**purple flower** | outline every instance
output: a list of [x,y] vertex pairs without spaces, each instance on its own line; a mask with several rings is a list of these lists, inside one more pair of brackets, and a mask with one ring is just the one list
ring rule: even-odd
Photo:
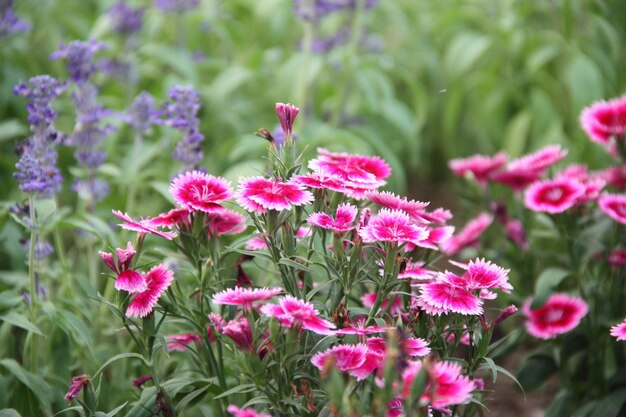
[[51,106],[51,102],[63,92],[65,85],[50,76],[42,75],[30,79],[28,84],[20,83],[14,89],[15,94],[26,97],[28,101],[27,107],[28,117],[31,127],[32,136],[22,143],[18,148],[20,159],[16,165],[14,177],[18,182],[21,190],[27,193],[31,193],[43,198],[50,197],[61,188],[62,178],[59,170],[56,166],[58,155],[54,148],[59,139],[59,135],[56,131],[53,124],[57,116]]
[[93,39],[89,41],[73,41],[66,45],[61,43],[59,50],[50,54],[50,59],[56,60],[59,59],[67,59],[67,69],[71,79],[76,83],[83,83],[89,81],[91,77],[98,67],[94,62],[93,55],[97,52],[107,47]]
[[[50,243],[44,240],[37,239],[34,250],[34,259],[43,259],[53,254],[54,253],[54,249]],[[29,250],[30,241],[31,240],[27,239],[20,242],[23,249],[27,251]]]
[[160,111],[156,108],[155,101],[152,95],[144,91],[137,96],[128,110],[121,117],[121,119],[131,125],[136,132],[141,135],[145,135],[150,133],[153,125],[159,122]]
[[[302,0],[294,0],[294,6],[295,12],[301,19],[318,21],[327,15],[345,10],[356,10],[358,0],[316,0],[312,1]],[[366,10],[372,9],[378,4],[378,0],[366,0],[364,6]]]
[[25,32],[29,31],[31,27],[31,24],[20,19],[14,12],[12,6],[12,1],[3,1],[0,5],[0,38],[6,37],[12,33]]
[[188,11],[198,6],[201,0],[154,0],[153,4],[157,8],[164,12],[179,12],[177,13]]
[[127,4],[125,0],[118,0],[109,10],[108,15],[112,22],[113,26],[113,30],[124,36],[130,36],[140,31],[143,23],[144,11],[143,7],[133,8]]

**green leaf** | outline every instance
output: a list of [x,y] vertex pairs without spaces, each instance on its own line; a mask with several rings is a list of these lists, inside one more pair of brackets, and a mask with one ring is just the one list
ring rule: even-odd
[[517,375],[517,379],[524,390],[531,390],[540,386],[553,374],[559,369],[553,357],[542,353],[540,353],[527,357]]
[[97,371],[93,376],[91,380],[95,380],[99,375],[107,366],[116,361],[121,359],[130,358],[135,358],[139,359],[144,362],[147,366],[149,365],[142,355],[136,353],[129,352],[123,353],[116,355],[105,362]]
[[0,143],[6,141],[13,139],[20,136],[25,136],[28,132],[24,125],[15,119],[0,122]]
[[12,409],[2,409],[4,410],[0,410],[0,417],[21,417],[21,416],[16,410]]
[[602,75],[596,64],[588,57],[582,54],[576,54],[566,67],[564,76],[572,101],[573,106],[572,111],[576,114],[585,106],[604,96],[604,83]]
[[559,285],[570,273],[570,271],[556,267],[545,269],[538,277],[535,286],[535,297],[530,308],[536,309],[542,306],[551,294],[553,289]]
[[80,345],[87,347],[92,357],[94,356],[93,347],[93,339],[89,329],[79,317],[68,311],[64,310],[60,310],[58,313],[57,323],[63,328],[68,335],[78,341]]
[[574,402],[574,393],[567,391],[560,391],[557,395],[546,411],[544,417],[570,417],[572,414]]
[[308,273],[314,273],[314,271],[306,266],[287,258],[282,258],[279,260],[279,264],[292,267],[293,268],[304,271]]
[[126,402],[122,404],[108,413],[107,412],[106,417],[113,417],[120,411],[129,403],[127,402]]
[[445,55],[445,66],[449,73],[460,76],[467,72],[487,50],[491,44],[490,38],[482,34],[470,32],[460,32],[454,39],[448,48]]
[[33,374],[25,370],[13,359],[5,359],[0,360],[0,364],[18,379],[22,384],[28,388],[37,400],[42,411],[46,416],[50,416],[52,413],[51,405],[52,397],[49,387],[45,381],[38,375]]
[[0,317],[0,321],[4,321],[17,327],[19,327],[37,335],[44,336],[40,329],[34,324],[25,316],[15,312],[10,312],[1,316]]
[[227,397],[233,394],[246,393],[254,391],[257,387],[253,384],[242,384],[226,391],[215,397],[213,398],[217,400],[221,398]]
[[624,414],[620,413],[626,402],[626,388],[621,388],[600,400],[597,404],[590,417],[616,417]]

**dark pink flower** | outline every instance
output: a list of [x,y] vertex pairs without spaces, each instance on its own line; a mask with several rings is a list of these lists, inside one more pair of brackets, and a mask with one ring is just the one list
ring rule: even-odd
[[453,226],[444,226],[446,227],[432,228],[427,228],[428,235],[425,239],[412,243],[407,244],[406,251],[410,251],[414,249],[413,245],[420,247],[434,250],[438,250],[438,246],[443,244],[452,237],[455,229]]
[[232,289],[227,289],[221,292],[216,293],[213,297],[213,302],[216,304],[232,305],[241,306],[247,310],[251,310],[253,303],[258,302],[264,302],[269,300],[284,290],[280,288],[258,288],[254,289],[237,287]]
[[625,135],[626,131],[626,96],[622,96],[608,101],[602,101],[594,103],[582,111],[580,118],[580,122],[583,129],[592,141],[607,145],[612,141],[615,141],[617,136]]
[[523,224],[520,220],[516,219],[507,219],[504,225],[507,237],[510,240],[522,249],[524,250],[528,250],[529,246]]
[[590,178],[597,178],[605,181],[607,185],[622,190],[626,187],[626,165],[622,166],[613,166],[601,171],[597,171],[590,174]]
[[626,265],[626,249],[614,249],[609,255],[607,261],[608,259],[609,265],[610,264],[614,266],[622,266]]
[[358,232],[364,242],[390,242],[403,243],[410,242],[415,243],[428,238],[428,231],[425,227],[418,226],[412,221],[406,213],[400,210],[392,210],[384,208],[380,210],[377,214],[371,217],[367,225],[358,230]]
[[185,334],[171,335],[165,336],[165,340],[167,341],[167,352],[176,351],[185,351],[189,344],[194,343],[201,343],[201,339],[199,335],[191,333],[183,333]]
[[464,315],[477,315],[482,314],[482,310],[483,301],[472,292],[464,288],[450,284],[449,278],[441,278],[436,281],[419,285],[420,294],[418,298],[418,304],[430,314],[458,313]]
[[147,289],[135,295],[131,301],[126,312],[126,316],[130,318],[135,317],[139,317],[143,318],[152,312],[158,300],[163,292],[169,287],[173,280],[175,274],[169,268],[167,264],[161,264],[152,268],[145,276],[145,280],[147,284]]
[[617,341],[625,341],[626,339],[626,318],[623,322],[611,327],[610,334],[611,336],[615,337]]
[[130,265],[136,253],[136,252],[131,243],[128,241],[126,249],[116,248],[116,260],[114,260],[113,254],[101,251],[98,253],[107,266],[117,274],[115,285],[115,289],[131,292],[131,293],[143,291],[147,289],[147,285],[143,276],[134,270],[130,269]]
[[435,272],[428,269],[424,268],[424,262],[412,262],[408,261],[406,265],[404,271],[400,272],[398,276],[399,279],[431,280],[435,274]]
[[178,235],[174,232],[165,232],[158,229],[158,226],[154,225],[151,218],[143,218],[139,220],[134,220],[127,214],[120,211],[113,210],[112,213],[116,217],[126,223],[118,225],[124,229],[137,232],[141,234],[152,234],[166,239],[171,240]]
[[285,104],[280,102],[276,103],[275,110],[280,122],[283,133],[286,139],[292,137],[292,130],[295,119],[299,112],[299,108],[291,104]]
[[76,376],[71,379],[69,383],[69,389],[64,398],[66,401],[71,402],[76,398],[82,389],[91,383],[90,378],[85,374]]
[[349,203],[344,203],[337,207],[335,218],[326,213],[319,212],[313,213],[308,217],[307,222],[312,225],[325,229],[331,230],[337,233],[344,233],[355,228],[354,222],[358,213],[357,207],[352,205]]
[[224,178],[212,176],[200,171],[188,171],[177,176],[170,184],[170,192],[176,201],[181,207],[191,211],[197,210],[209,213],[223,208],[218,203],[222,201],[233,197],[233,193],[228,182]]
[[376,204],[390,209],[401,210],[407,213],[411,217],[415,219],[421,219],[420,214],[430,203],[413,200],[409,200],[405,197],[396,196],[395,194],[387,191],[373,191],[366,193],[366,196],[369,200]]
[[229,405],[226,410],[235,417],[272,417],[271,415],[263,413],[257,413],[254,409],[250,408],[243,409],[238,407],[234,405]]
[[[424,393],[420,398],[420,402],[427,403],[434,408],[441,408],[464,403],[470,399],[475,386],[473,382],[469,377],[462,375],[462,369],[460,365],[452,362],[435,362],[426,369],[427,375],[427,384]],[[402,393],[405,399],[409,397],[414,379],[424,366],[421,362],[415,361],[411,361],[402,373],[403,387]]]
[[133,387],[139,388],[147,382],[153,379],[153,376],[150,374],[146,374],[133,379],[132,382]]
[[334,175],[322,170],[317,170],[301,176],[294,176],[293,181],[303,186],[318,189],[328,189],[334,191],[341,192],[345,192],[345,181],[340,175]]
[[491,224],[494,218],[491,214],[482,211],[478,216],[468,222],[460,232],[445,241],[441,243],[441,249],[450,254],[457,253],[466,247],[476,245],[481,235]]
[[302,329],[308,330],[320,334],[327,335],[334,334],[334,324],[319,317],[318,312],[311,303],[300,300],[292,296],[288,295],[279,300],[279,304],[266,304],[261,307],[260,311],[265,315],[276,318],[284,327],[292,327],[295,325],[300,325]]
[[208,235],[210,239],[215,236],[230,235],[234,235],[243,232],[246,228],[245,222],[246,218],[242,215],[231,210],[222,208],[222,209],[209,213],[206,218]]
[[525,193],[524,199],[526,207],[533,211],[542,212],[553,214],[561,213],[574,206],[577,202],[579,198],[585,194],[585,188],[579,181],[574,179],[560,178],[561,179],[545,180],[536,182],[529,186]]
[[499,171],[491,175],[491,179],[495,181],[506,185],[512,188],[516,191],[520,191],[530,184],[538,180],[550,166],[561,160],[567,155],[567,151],[561,149],[560,145],[551,145],[545,147],[534,153],[526,155],[508,163],[506,167],[503,171]]
[[[311,360],[312,364],[317,367],[321,372],[331,366],[342,372],[347,372],[352,375],[352,373],[363,365],[367,358],[368,348],[362,344],[356,345],[338,345],[323,352],[319,352],[312,357]],[[359,374],[358,381],[365,378]]]
[[626,224],[626,195],[620,194],[609,194],[607,193],[600,196],[598,200],[598,204],[601,210],[610,217],[622,224]]
[[[428,342],[421,338],[415,338],[411,337],[400,341],[399,347],[404,354],[415,357],[416,356],[422,357],[430,354],[431,350],[428,346]],[[366,340],[366,344],[369,350],[374,352],[384,357],[387,352],[387,344],[384,338],[378,337],[371,337]]]
[[532,300],[527,300],[523,306],[523,313],[529,319],[526,323],[526,327],[529,333],[537,338],[546,339],[552,339],[577,327],[581,320],[588,313],[588,307],[584,300],[561,293],[555,293],[550,296],[542,306],[535,310],[531,309]]
[[220,332],[234,341],[240,348],[250,351],[254,351],[254,344],[250,326],[248,320],[244,317],[239,317],[241,318],[229,321],[219,329]]
[[464,288],[470,291],[485,289],[491,289],[498,288],[503,290],[508,293],[513,289],[511,285],[508,281],[508,273],[511,271],[483,259],[477,258],[476,260],[470,261],[465,268],[466,272],[460,277],[454,274],[447,272],[439,275],[441,280],[460,288]]
[[449,161],[448,165],[455,175],[462,177],[470,176],[480,184],[485,185],[491,174],[503,167],[507,160],[507,156],[503,151],[493,156],[479,155],[479,154],[460,159],[454,159]]
[[356,335],[361,336],[378,333],[383,333],[392,328],[391,327],[373,326],[365,326],[366,318],[360,318],[351,326],[340,329],[334,332],[337,335]]
[[165,227],[170,228],[183,226],[187,226],[191,225],[191,213],[188,209],[184,208],[176,208],[164,213],[162,213],[155,217],[150,220],[150,224],[157,227]]
[[254,251],[259,250],[267,249],[267,243],[263,236],[259,235],[252,235],[254,236],[250,237],[245,246],[246,250]]
[[299,206],[309,204],[313,201],[313,195],[308,191],[302,188],[302,186],[293,182],[282,182],[277,179],[268,179],[261,177],[253,177],[240,180],[239,187],[236,194],[238,203],[249,212],[263,213],[267,210],[274,210],[279,211],[291,209],[292,205]]

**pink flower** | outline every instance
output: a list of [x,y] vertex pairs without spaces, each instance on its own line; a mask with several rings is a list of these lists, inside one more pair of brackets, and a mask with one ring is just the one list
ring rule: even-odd
[[365,326],[366,318],[360,318],[351,326],[340,329],[334,332],[337,335],[355,335],[362,336],[371,334],[387,332],[392,327],[372,326]]
[[414,247],[410,248],[410,246],[418,246],[424,248],[435,250],[438,250],[438,246],[443,244],[452,237],[455,229],[453,226],[444,226],[446,227],[432,228],[427,229],[429,234],[425,239],[412,243],[407,244],[404,250],[409,251],[415,249]]
[[291,328],[295,325],[300,325],[302,329],[308,330],[318,334],[329,335],[334,333],[335,325],[332,323],[319,317],[318,312],[311,303],[300,300],[292,296],[288,295],[279,300],[279,304],[266,304],[261,307],[260,311],[265,315],[276,318],[283,326]]
[[112,214],[126,223],[118,225],[124,229],[137,232],[141,234],[149,233],[166,239],[171,240],[177,236],[177,234],[173,232],[166,232],[159,230],[157,225],[153,224],[151,218],[143,218],[139,220],[134,220],[127,214],[120,211],[112,210]]
[[516,191],[520,191],[530,184],[538,180],[545,172],[549,167],[562,159],[567,155],[567,150],[561,150],[560,145],[551,145],[545,147],[534,153],[519,158],[508,163],[505,170],[494,173],[491,177],[494,181],[510,186]]
[[367,225],[358,230],[358,232],[364,242],[374,242],[381,241],[401,243],[411,242],[415,243],[428,238],[428,229],[415,225],[406,213],[400,210],[390,210],[385,208],[380,210],[377,214],[371,217]]
[[504,225],[507,237],[511,241],[524,250],[528,250],[529,246],[523,224],[520,220],[516,219],[507,219]]
[[552,339],[577,327],[583,317],[587,314],[588,310],[587,304],[581,298],[568,296],[567,294],[559,293],[555,293],[548,298],[544,305],[535,310],[531,310],[531,306],[532,300],[527,300],[523,306],[523,313],[529,319],[526,323],[526,327],[529,333],[537,338],[546,339]]
[[248,321],[245,317],[241,317],[238,319],[229,321],[225,325],[221,327],[220,332],[234,341],[240,348],[250,351],[254,351],[254,344],[250,326]]
[[[475,387],[474,383],[469,377],[462,375],[462,369],[460,365],[452,362],[435,362],[426,369],[427,375],[427,384],[424,393],[420,398],[420,402],[427,403],[434,408],[441,408],[464,403],[469,400]],[[402,393],[405,398],[409,397],[414,379],[424,366],[421,362],[413,361],[407,367],[402,374],[403,384],[403,388]]]
[[325,229],[331,230],[337,233],[344,233],[355,228],[354,222],[358,213],[358,208],[348,203],[343,204],[338,206],[336,212],[335,218],[326,213],[319,212],[313,213],[308,217],[307,222],[312,225]]
[[135,295],[130,303],[126,312],[126,316],[130,318],[135,317],[139,317],[144,318],[152,312],[161,294],[169,287],[172,282],[175,274],[169,269],[167,264],[161,264],[152,268],[145,276],[145,280],[147,284],[147,289]]
[[607,193],[600,196],[598,200],[598,204],[601,210],[610,217],[622,224],[626,224],[626,195],[620,194],[609,194]]
[[441,248],[449,254],[457,253],[466,247],[476,245],[483,232],[490,226],[493,221],[493,216],[485,212],[481,212],[477,217],[469,221],[463,229],[457,234],[442,243]]
[[180,174],[170,183],[170,192],[176,201],[181,207],[191,211],[197,210],[209,213],[223,208],[217,203],[233,197],[233,193],[228,182],[222,178],[209,175],[203,172],[194,170]]
[[250,408],[243,409],[238,407],[234,405],[229,405],[226,410],[235,417],[272,417],[271,415],[263,413],[257,413],[254,409]]
[[[395,316],[399,314],[402,310],[402,298],[399,296],[393,296],[388,299],[383,301],[380,307],[381,310],[385,311],[389,306],[389,314]],[[378,293],[372,292],[370,293],[366,293],[360,298],[365,308],[373,308],[375,304]]]
[[433,211],[429,212],[425,210],[421,210],[418,214],[418,217],[425,221],[429,223],[436,223],[442,225],[446,224],[446,222],[452,218],[452,213],[448,210],[440,207]]
[[183,333],[185,334],[171,335],[165,336],[165,340],[167,341],[167,352],[177,351],[184,352],[190,343],[201,343],[201,338],[197,334],[189,333]]
[[466,267],[466,271],[462,277],[447,272],[439,275],[442,280],[452,285],[472,291],[476,290],[500,288],[506,292],[510,292],[513,288],[508,282],[508,273],[511,271],[483,259],[478,258],[468,263]]
[[246,246],[245,245],[246,250],[254,251],[258,250],[267,249],[267,244],[263,236],[259,235],[254,236],[254,235],[247,241]]
[[301,176],[294,176],[293,181],[303,186],[318,189],[328,189],[334,191],[341,192],[345,192],[345,180],[340,176],[331,174],[323,170],[317,170]]
[[299,108],[291,104],[285,104],[280,102],[276,104],[275,109],[281,125],[285,138],[289,138],[292,137],[292,132],[293,124],[299,112]]
[[[325,371],[329,367],[333,367],[342,372],[347,372],[352,376],[365,362],[367,358],[368,348],[362,344],[356,345],[338,345],[323,352],[319,352],[311,358],[311,363],[321,371]],[[358,373],[357,381],[366,378],[362,374]]]
[[430,203],[413,200],[409,200],[405,197],[401,197],[397,196],[393,193],[386,191],[379,192],[379,191],[366,192],[366,196],[369,200],[376,204],[390,209],[401,210],[407,213],[411,217],[415,219],[421,219],[420,214]]
[[507,160],[507,156],[504,152],[500,152],[492,157],[478,154],[466,158],[450,160],[448,164],[449,168],[459,177],[465,177],[469,175],[481,185],[485,185],[491,174],[503,167]]
[[423,267],[425,262],[407,262],[406,266],[403,272],[400,272],[398,276],[399,279],[408,279],[425,280],[431,280],[436,273]]
[[71,402],[76,398],[82,389],[91,383],[90,378],[85,374],[76,376],[71,379],[69,383],[69,389],[64,398],[66,401]]
[[420,294],[418,298],[418,304],[430,314],[457,313],[464,315],[477,315],[482,314],[482,310],[483,301],[469,290],[451,284],[449,278],[440,278],[436,281],[419,285]]
[[597,178],[605,181],[607,185],[614,187],[618,189],[623,190],[626,186],[626,166],[613,166],[601,171],[597,171],[590,174],[591,178]]
[[609,255],[607,261],[608,259],[609,265],[610,264],[614,266],[621,266],[626,265],[626,249],[614,249]]
[[611,327],[610,334],[611,336],[615,337],[617,341],[625,341],[626,339],[626,318],[623,322]]
[[150,224],[157,227],[166,227],[170,228],[183,226],[187,226],[191,225],[191,212],[184,208],[175,208],[165,213],[162,213],[155,217],[150,220]]
[[[428,346],[428,342],[421,338],[412,338],[400,339],[399,347],[403,354],[410,356],[426,356],[430,354],[431,350]],[[387,351],[387,345],[385,339],[378,337],[371,337],[365,341],[368,349],[381,355],[381,356],[385,356]]]
[[626,133],[626,96],[622,96],[608,101],[602,101],[594,103],[582,111],[580,118],[580,122],[583,129],[592,141],[606,145],[612,141],[616,140],[616,136],[622,135]]
[[546,180],[536,182],[529,186],[525,194],[525,206],[531,210],[539,212],[546,212],[552,214],[562,213],[576,204],[579,198],[585,194],[585,188],[578,180],[572,179],[562,178],[560,179]]
[[313,195],[308,191],[302,188],[302,186],[293,182],[282,182],[277,179],[268,179],[261,177],[253,177],[240,180],[239,187],[236,194],[238,203],[248,211],[263,214],[267,209],[279,211],[291,209],[292,204],[298,206],[309,204],[313,201]]
[[215,236],[230,235],[234,235],[243,232],[246,228],[244,216],[231,210],[222,208],[222,209],[209,213],[206,219],[209,239]]
[[147,289],[147,285],[143,276],[134,270],[130,269],[130,265],[136,252],[131,243],[128,241],[126,249],[117,248],[116,253],[117,261],[115,262],[113,258],[113,254],[101,251],[98,253],[107,266],[117,274],[117,278],[115,284],[115,289],[131,292],[140,292]]
[[215,304],[234,305],[241,306],[247,310],[251,310],[253,303],[261,301],[264,302],[269,300],[282,291],[284,290],[280,288],[262,288],[252,289],[235,287],[237,288],[227,289],[221,292],[217,293],[213,296],[213,301]]

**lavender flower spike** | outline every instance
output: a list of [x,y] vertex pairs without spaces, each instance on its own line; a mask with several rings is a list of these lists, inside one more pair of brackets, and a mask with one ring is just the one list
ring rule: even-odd
[[154,6],[164,12],[174,12],[179,13],[191,10],[199,5],[200,0],[154,0]]
[[124,36],[130,36],[140,31],[143,23],[144,9],[140,7],[138,8],[133,8],[127,4],[126,0],[119,0],[108,10],[108,16],[112,23],[114,31]]
[[13,8],[12,0],[5,0],[0,3],[0,38],[6,37],[12,33],[25,32],[29,31],[31,27],[31,24],[22,20],[14,13]]
[[127,109],[126,113],[122,114],[120,118],[127,123],[131,125],[136,132],[141,135],[146,135],[150,133],[153,125],[159,123],[160,111],[156,108],[155,101],[152,95],[144,91],[135,98],[131,106]]
[[59,50],[50,54],[50,59],[56,60],[59,59],[67,59],[67,68],[71,79],[78,84],[89,81],[91,77],[96,70],[97,66],[94,61],[93,56],[96,52],[106,48],[107,46],[92,39],[89,41],[73,41],[66,45],[61,43]]

